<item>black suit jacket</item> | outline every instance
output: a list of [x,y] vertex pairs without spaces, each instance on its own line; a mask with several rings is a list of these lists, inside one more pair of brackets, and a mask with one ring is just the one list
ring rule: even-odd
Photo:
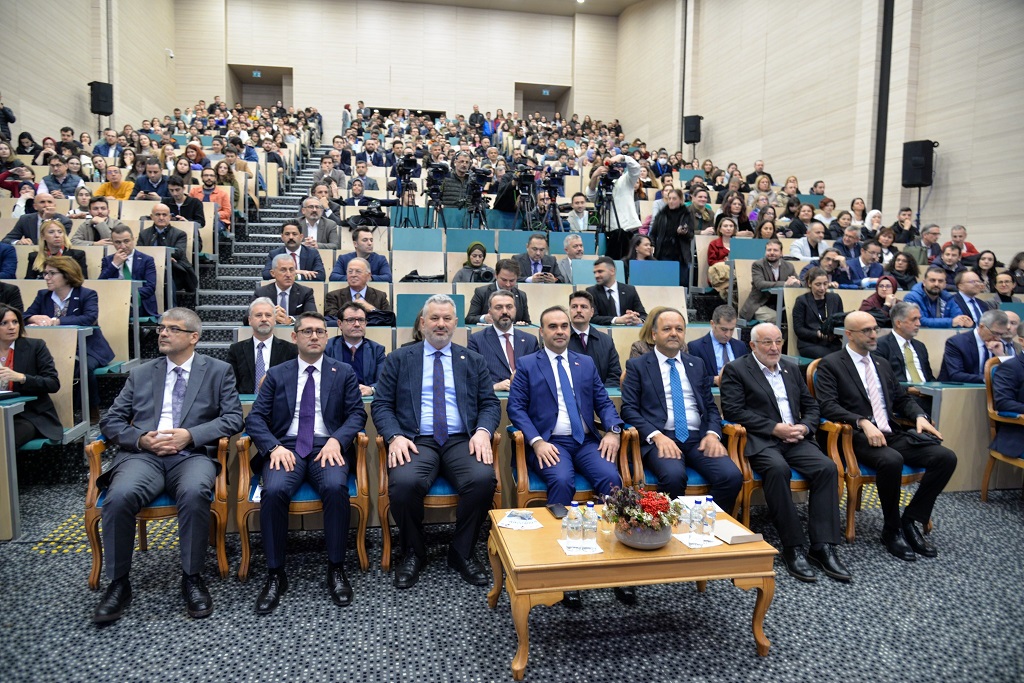
[[[526,278],[532,276],[532,262],[526,253],[514,255],[514,259],[518,264],[520,272],[517,281],[522,282],[526,281]],[[542,266],[548,266],[551,273],[557,277],[559,282],[564,282],[558,275],[556,264],[556,260],[553,256],[547,255],[541,258]]]
[[[594,285],[586,289],[595,298],[595,313],[591,322],[598,325],[610,325],[615,315],[614,301],[609,301],[605,287]],[[634,286],[616,282],[616,288],[618,292],[620,310],[623,312],[631,310],[639,314],[641,318],[645,319],[647,314]]]
[[[229,347],[228,360],[234,374],[237,388],[239,394],[255,394],[255,347],[251,338],[234,343]],[[297,357],[297,347],[294,343],[275,337],[271,345],[269,363],[267,370],[279,364]]]
[[622,372],[620,359],[612,339],[609,335],[598,330],[591,326],[587,334],[587,349],[584,350],[577,330],[570,328],[569,349],[581,354],[588,355],[594,362],[602,381],[606,387],[619,388]]
[[201,227],[205,227],[205,217],[202,202],[186,194],[181,207],[178,207],[174,199],[170,197],[162,197],[161,202],[169,207],[173,216],[180,216],[187,221],[197,222]]
[[[897,381],[907,381],[906,363],[895,333],[891,333],[880,337],[875,354],[887,361],[892,369]],[[911,344],[921,363],[925,381],[935,381],[931,367],[926,346],[916,339],[912,339]]]
[[[288,295],[288,315],[294,317],[304,312],[317,312],[314,295],[312,290],[297,283],[293,283]],[[255,289],[253,299],[267,296],[276,306],[278,303],[278,296],[276,282]],[[248,318],[246,314],[243,324],[248,325]]]
[[[315,271],[317,275],[316,281],[326,281],[326,276],[325,267],[318,250],[302,246],[299,248],[299,270],[304,270]],[[268,280],[273,277],[270,272],[273,261],[276,256],[286,253],[286,248],[282,246],[270,251],[262,272],[262,276],[264,280]]]
[[26,381],[22,383],[13,383],[13,390],[25,396],[35,396],[36,400],[27,402],[22,414],[33,423],[44,437],[59,442],[63,437],[63,428],[50,395],[60,390],[60,381],[51,355],[44,341],[27,337],[19,337],[15,343],[13,366],[14,372],[26,374]]
[[24,306],[19,287],[0,282],[0,304],[5,304],[23,312]]
[[[84,277],[88,280],[89,274],[86,261],[86,256],[84,251],[77,249],[70,248],[63,251],[63,255],[74,259],[81,269]],[[34,269],[35,255],[33,254],[27,261],[24,279],[43,279],[43,271]]]
[[[845,348],[826,356],[819,362],[814,380],[816,397],[819,403],[821,416],[827,420],[855,425],[862,419],[873,420],[873,413],[866,389],[848,352]],[[894,432],[903,430],[895,421],[897,412],[901,417],[911,419],[926,414],[899,383],[890,365],[872,356],[875,368],[880,380],[889,423]]]
[[[20,217],[13,228],[2,240],[7,243],[13,244],[24,237],[28,237],[34,244],[38,244],[38,232],[39,214],[34,212]],[[60,221],[64,226],[66,232],[70,235],[72,228],[71,220],[62,214],[55,214],[54,219]]]
[[160,246],[169,247],[173,250],[171,256],[176,261],[187,262],[191,262],[191,255],[187,253],[187,236],[185,232],[170,225],[166,231],[165,238],[163,244],[159,244],[156,227],[149,227],[140,231],[138,237],[138,244],[141,246]]
[[[478,287],[474,292],[465,320],[466,325],[474,325],[478,323],[481,317],[488,313],[488,301],[490,294],[498,289],[497,284],[493,282],[491,284]],[[525,293],[517,288],[510,291],[515,299],[516,311],[515,322],[531,323],[528,307],[528,300]]]
[[[746,427],[747,437],[746,456],[754,455],[779,444],[780,440],[772,435],[772,431],[783,419],[775,398],[774,392],[753,354],[747,354],[726,365],[723,369],[720,385],[723,418]],[[810,393],[797,365],[785,360],[779,362],[790,408],[795,424],[804,425],[808,430],[807,438],[813,437],[819,422],[819,406]]]

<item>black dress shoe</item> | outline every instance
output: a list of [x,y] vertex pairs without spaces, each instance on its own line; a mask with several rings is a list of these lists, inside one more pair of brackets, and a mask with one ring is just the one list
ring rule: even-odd
[[903,534],[906,541],[916,554],[931,558],[937,557],[937,550],[934,545],[927,540],[918,528],[916,523],[910,520],[904,520],[901,525]]
[[415,585],[425,562],[417,556],[411,549],[402,560],[395,568],[394,586],[399,589],[403,589],[410,588]]
[[182,575],[181,588],[189,616],[193,618],[203,618],[212,614],[213,608],[212,599],[201,575]]
[[447,561],[449,567],[458,571],[464,581],[475,586],[486,586],[489,582],[487,573],[483,566],[476,558],[472,552],[469,557],[465,558],[460,555],[452,548],[449,548]]
[[916,556],[914,551],[904,538],[902,531],[898,530],[893,532],[887,532],[883,531],[882,537],[882,541],[889,553],[901,560],[908,561],[916,561]]
[[258,598],[255,610],[257,614],[262,615],[270,614],[275,610],[279,603],[280,597],[287,592],[288,584],[286,576],[283,571],[269,572],[269,574]]
[[130,604],[132,600],[132,590],[128,579],[126,575],[109,583],[103,598],[95,610],[93,620],[97,624],[101,624],[113,622],[121,618],[125,610]]
[[329,563],[328,570],[328,587],[330,596],[335,604],[343,607],[351,604],[353,596],[353,591],[349,581],[342,565]]
[[821,569],[825,574],[834,579],[841,582],[849,582],[853,579],[849,571],[838,558],[833,545],[829,544],[825,544],[821,549],[816,550],[812,548],[807,556],[808,562]]
[[635,605],[637,600],[635,587],[631,586],[626,586],[624,587],[618,587],[614,588],[614,594],[617,600],[623,604],[628,605]]
[[788,573],[795,578],[804,582],[816,582],[816,575],[807,558],[801,546],[784,547],[783,552],[783,557]]
[[562,602],[569,610],[578,611],[582,609],[581,591],[565,591],[563,594],[563,598]]

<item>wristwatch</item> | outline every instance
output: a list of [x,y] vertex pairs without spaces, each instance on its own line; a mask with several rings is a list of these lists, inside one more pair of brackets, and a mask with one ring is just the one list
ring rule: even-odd
[[619,425],[613,425],[610,431],[615,434],[621,434],[622,430],[621,426]]

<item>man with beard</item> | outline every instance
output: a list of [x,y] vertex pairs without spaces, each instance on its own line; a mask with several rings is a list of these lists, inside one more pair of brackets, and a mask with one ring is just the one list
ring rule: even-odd
[[72,246],[111,246],[111,231],[115,226],[126,227],[123,223],[109,216],[109,203],[105,197],[94,196],[89,199],[89,212],[92,218],[80,224],[71,238]]
[[782,244],[778,238],[769,239],[765,248],[765,257],[751,264],[752,289],[740,312],[740,317],[748,321],[754,319],[775,324],[780,312],[775,310],[777,299],[775,293],[767,291],[771,288],[783,286],[799,286],[800,282],[797,278],[792,264],[782,259]]
[[188,191],[190,196],[202,202],[214,202],[218,205],[217,218],[217,226],[221,236],[230,236],[229,227],[231,223],[232,210],[230,200],[226,192],[216,185],[216,171],[211,168],[204,168],[201,173],[202,186],[194,186]]
[[292,342],[277,338],[274,334],[276,308],[273,301],[266,297],[259,297],[249,305],[248,320],[253,333],[251,339],[242,340],[231,345],[228,352],[228,361],[233,371],[239,394],[256,394],[269,368],[297,357],[297,346]]
[[469,350],[479,353],[486,361],[494,391],[509,391],[511,379],[516,367],[516,360],[540,350],[536,338],[520,330],[513,329],[516,316],[515,297],[509,292],[502,290],[496,290],[489,295],[488,314],[492,322],[491,326],[470,336],[467,346]]
[[590,326],[595,311],[594,298],[590,291],[575,291],[569,297],[569,311],[571,326],[571,334],[568,346],[574,352],[589,356],[594,362],[602,382],[607,387],[618,388],[622,371],[619,357],[612,339],[609,335]]
[[304,281],[325,281],[325,268],[318,249],[310,248],[302,244],[301,230],[299,222],[295,220],[288,220],[283,223],[281,229],[281,238],[283,245],[272,250],[268,255],[262,274],[264,280],[271,280],[271,269],[274,258],[280,254],[287,254],[292,258],[296,268],[296,279]]

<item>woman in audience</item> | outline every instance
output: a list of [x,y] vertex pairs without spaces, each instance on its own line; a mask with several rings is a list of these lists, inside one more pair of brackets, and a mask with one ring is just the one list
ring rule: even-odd
[[196,170],[200,171],[205,168],[208,168],[210,164],[204,153],[200,144],[192,142],[187,145],[185,149],[184,156],[189,160],[192,170]]
[[91,197],[91,191],[85,186],[81,186],[76,190],[73,203],[69,212],[65,215],[71,219],[90,219],[91,215],[89,212],[89,204]]
[[971,268],[981,279],[986,288],[985,291],[990,292],[996,292],[995,283],[999,265],[994,253],[990,250],[983,250],[977,257],[976,264]]
[[715,219],[716,228],[723,218],[729,218],[733,221],[736,231],[734,236],[741,237],[753,237],[753,228],[745,210],[745,203],[741,196],[737,193],[732,193],[726,197]]
[[656,306],[648,312],[648,316],[638,331],[638,340],[632,343],[630,350],[630,359],[641,356],[653,349],[655,345],[653,337],[653,322],[661,311],[665,310],[666,306]]
[[92,156],[92,161],[91,182],[105,182],[106,178],[107,161],[104,156],[97,154]]
[[33,158],[32,165],[39,166],[48,166],[50,160],[56,153],[56,142],[54,138],[45,136],[42,140],[42,146]]
[[486,282],[493,282],[495,275],[494,269],[484,263],[488,251],[482,242],[477,241],[470,244],[467,249],[467,258],[462,267],[455,275],[452,280],[453,283]]
[[832,198],[824,197],[819,202],[819,212],[813,217],[822,223],[826,228],[831,224],[834,219],[833,214],[835,207],[835,202]]
[[638,260],[642,261],[649,260],[654,260],[654,244],[648,235],[636,234],[631,239],[628,252],[624,262],[625,276],[627,283],[629,279],[629,269],[631,261]]
[[701,170],[703,171],[705,178],[709,179],[713,177],[716,171],[718,170],[713,163],[711,159],[705,159],[701,166]]
[[865,224],[861,229],[861,236],[862,240],[874,239],[877,235],[882,226],[882,216],[880,211],[873,209],[867,213],[865,220]]
[[783,185],[786,194],[791,196],[801,194],[797,177],[793,175],[789,175],[786,179]]
[[710,198],[710,192],[702,185],[691,191],[691,200],[687,208],[687,215],[685,219],[688,223],[693,235],[700,234],[710,235],[715,233],[714,222],[714,216],[709,206]]
[[852,217],[852,224],[862,228],[865,224],[866,214],[866,206],[864,200],[859,197],[852,199],[850,210]]
[[1014,282],[1014,294],[1020,294],[1024,293],[1024,252],[1019,252],[1014,255],[1007,269],[1013,278]]
[[132,168],[125,176],[126,181],[134,183],[137,179],[145,176],[145,167],[149,157],[138,155],[134,160]]
[[129,147],[125,147],[121,153],[118,162],[118,167],[130,172],[134,170],[134,163],[137,155],[133,149]]
[[876,283],[875,293],[864,299],[859,310],[868,312],[873,316],[880,327],[892,327],[890,316],[891,308],[897,300],[896,293],[898,285],[896,278],[890,275],[882,275]]
[[178,177],[188,187],[194,184],[198,184],[198,182],[193,176],[191,164],[183,154],[175,160],[174,170],[169,177]]
[[826,235],[827,239],[832,240],[841,239],[846,228],[851,226],[852,222],[852,214],[848,211],[844,210],[839,212],[836,219],[827,226]]
[[823,357],[842,348],[842,340],[834,334],[831,319],[834,314],[843,312],[842,300],[839,295],[829,291],[829,278],[825,271],[819,267],[813,267],[806,273],[805,284],[811,291],[798,297],[795,303],[793,313],[793,323],[797,341],[797,348],[800,356],[814,359]]
[[814,206],[808,203],[800,203],[797,209],[797,215],[784,227],[784,235],[789,238],[798,239],[805,236],[808,228],[814,216]]
[[880,258],[880,262],[884,266],[888,264],[900,251],[892,245],[895,241],[895,232],[887,226],[880,229],[877,234],[876,239],[882,247],[882,252]]
[[240,186],[230,165],[226,161],[222,160],[215,163],[214,169],[216,174],[216,184],[220,186],[229,186],[234,188],[234,192],[233,197],[240,197]]
[[1016,301],[1013,297],[1014,291],[1014,280],[1012,274],[1008,271],[1002,271],[997,274],[995,281],[995,289],[999,303],[1007,303]]
[[914,257],[900,251],[884,268],[885,273],[895,278],[901,290],[910,291],[918,281],[919,267]]
[[778,219],[780,225],[784,225],[796,218],[799,212],[801,202],[797,196],[787,197],[781,194],[781,198],[783,202],[782,211]]
[[[771,217],[766,215],[759,220],[755,227],[754,232],[756,239],[772,239],[778,237],[778,232],[775,220]],[[772,207],[767,208],[772,209]]]
[[88,132],[83,131],[79,136],[79,141],[82,146],[82,150],[85,152],[91,151],[93,147],[93,142],[91,136]]
[[82,270],[76,260],[66,256],[52,256],[45,259],[42,267],[46,288],[39,291],[35,299],[25,312],[26,323],[30,325],[49,326],[64,325],[94,327],[86,342],[88,377],[91,407],[98,408],[99,399],[94,370],[107,365],[114,360],[114,354],[97,324],[99,313],[98,295],[95,291],[81,286],[84,281]]
[[157,151],[151,138],[146,134],[142,134],[139,138],[137,148],[139,156],[147,156],[156,155]]
[[729,257],[731,239],[735,236],[737,227],[736,221],[732,218],[727,216],[721,216],[716,229],[718,237],[709,244],[706,256],[708,266],[725,261]]
[[175,148],[172,144],[165,144],[160,148],[159,157],[162,168],[173,174],[175,162],[177,158],[177,152]]
[[751,223],[756,223],[766,208],[771,208],[774,215],[774,207],[771,206],[771,203],[767,195],[761,194],[755,201],[748,217]]
[[5,304],[0,304],[0,390],[10,390],[35,399],[25,403],[23,411],[13,417],[15,447],[20,448],[35,438],[47,438],[59,442],[63,436],[63,428],[50,395],[59,391],[60,383],[53,359],[44,341],[26,337],[22,312]]
[[72,155],[68,157],[68,174],[74,176],[81,178],[85,182],[89,182],[90,178],[83,170],[82,162],[80,157],[76,155]]
[[23,162],[18,159],[11,144],[5,140],[0,140],[0,173],[7,172],[14,168],[24,166]]
[[28,259],[24,279],[33,280],[44,278],[44,264],[47,258],[54,256],[65,256],[71,258],[76,262],[83,273],[87,273],[86,258],[84,251],[72,248],[71,241],[61,222],[57,220],[44,220],[40,226],[39,231],[40,239],[35,255]]
[[[656,260],[678,262],[680,267],[680,285],[685,285],[688,281],[691,245],[695,233],[691,226],[689,209],[683,205],[683,195],[681,190],[673,189],[668,191],[665,197],[666,204],[651,222],[650,236],[654,243]],[[700,194],[706,203],[707,191],[701,190]]]

